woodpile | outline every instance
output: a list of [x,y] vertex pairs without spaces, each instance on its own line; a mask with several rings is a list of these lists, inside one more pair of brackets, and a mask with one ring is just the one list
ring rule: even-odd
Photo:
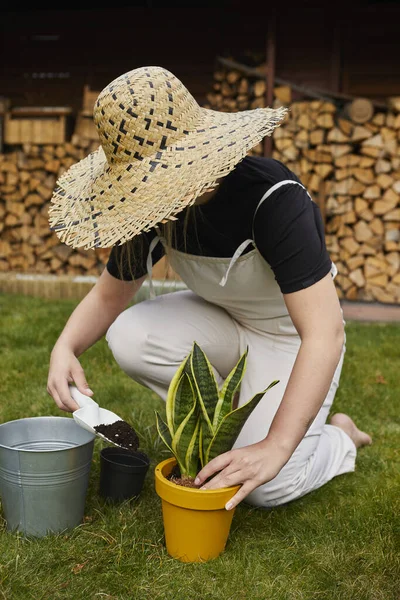
[[[238,111],[265,107],[266,103],[266,82],[258,76],[250,77],[237,70],[218,69],[214,73],[213,91],[207,94],[207,102],[203,107],[226,112],[234,112]],[[274,96],[278,105],[291,105],[292,93],[290,86],[276,86],[274,89]],[[263,155],[263,144],[259,143],[252,151],[253,154]],[[262,65],[257,71],[261,73],[264,68]]]
[[[273,157],[283,162],[298,175],[320,207],[325,223],[328,250],[339,271],[335,280],[339,298],[400,304],[400,98],[391,98],[386,109],[373,110],[370,117],[368,104],[340,107],[335,102],[324,99],[291,102],[293,89],[285,84],[274,88],[275,105],[290,105],[289,115],[281,127],[275,130]],[[0,155],[0,271],[77,275],[99,275],[109,255],[109,249],[87,250],[74,250],[61,243],[48,226],[48,206],[57,178],[69,167],[95,149],[98,142],[74,134],[70,143],[39,145],[26,144],[14,151]],[[225,111],[243,110],[265,106],[266,84],[253,68],[250,75],[235,69],[219,68],[215,74],[214,89],[208,96],[207,107]],[[154,276],[179,279],[163,260],[155,267]],[[264,147],[260,144],[252,153],[261,155]]]
[[[214,77],[213,92],[207,95],[207,99],[212,108],[226,112],[259,108],[265,106],[266,88],[266,81],[255,77],[251,78],[235,70],[229,71],[219,70],[214,73]],[[284,104],[291,104],[291,88],[287,86],[276,86],[274,89],[274,96]]]
[[352,300],[375,300],[388,303],[400,303],[400,145],[400,114],[378,112],[366,123],[359,125],[342,118],[333,104],[320,101],[294,103],[291,108],[290,116],[283,127],[275,131],[273,157],[283,162],[298,175],[321,207],[326,219],[326,239],[329,252],[338,269],[337,284],[339,296]]
[[[23,145],[22,149],[6,154],[0,154],[0,272],[17,272],[43,274],[74,275],[100,275],[108,258],[111,249],[86,250],[82,249],[73,249],[60,242],[55,233],[50,231],[48,220],[48,206],[58,177],[72,165],[83,158],[98,147],[98,142],[74,134],[70,142],[57,145]],[[163,258],[154,268],[153,273],[154,278],[179,279]]]
[[55,145],[23,145],[22,150],[0,155],[0,271],[13,271],[41,273],[54,273],[74,275],[89,274],[98,275],[110,251],[101,249],[94,251],[74,250],[59,242],[57,236],[50,231],[48,221],[48,207],[57,178],[69,167],[95,149],[98,145],[87,140],[74,137],[71,143]]
[[[400,303],[400,99],[391,98],[386,111],[381,109],[361,124],[349,118],[348,105],[344,111],[332,101],[318,100],[290,102],[291,92],[283,86],[274,89],[275,106],[290,104],[290,112],[283,125],[275,130],[273,138],[274,148],[272,157],[284,163],[298,175],[320,207],[326,226],[326,239],[329,252],[338,269],[338,274],[335,280],[339,297],[354,300],[378,301],[388,303]],[[233,111],[265,106],[266,89],[264,80],[249,77],[237,70],[220,69],[215,72],[214,90],[208,97],[208,107],[220,110]],[[368,104],[359,104],[357,114],[368,114]],[[261,155],[263,151],[261,143],[252,153]]]

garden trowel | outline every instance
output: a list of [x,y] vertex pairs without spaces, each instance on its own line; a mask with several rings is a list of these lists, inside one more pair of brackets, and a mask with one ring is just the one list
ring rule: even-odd
[[118,446],[123,447],[114,440],[110,439],[95,429],[96,426],[103,425],[110,425],[118,421],[122,421],[121,417],[111,411],[102,408],[90,397],[81,393],[75,386],[69,384],[69,389],[71,396],[79,406],[80,408],[73,412],[73,417],[76,423],[88,431],[95,434],[106,441]]

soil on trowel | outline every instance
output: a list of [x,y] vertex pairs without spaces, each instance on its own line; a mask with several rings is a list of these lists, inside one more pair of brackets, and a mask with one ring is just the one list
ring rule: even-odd
[[181,476],[180,470],[178,465],[175,465],[170,473],[167,477],[167,479],[176,484],[185,487],[198,489],[200,486],[194,484],[194,478],[185,475]]
[[109,440],[128,450],[136,451],[139,446],[139,439],[137,434],[133,428],[126,422],[122,420],[119,420],[109,425],[101,424],[94,427],[95,430],[103,435]]

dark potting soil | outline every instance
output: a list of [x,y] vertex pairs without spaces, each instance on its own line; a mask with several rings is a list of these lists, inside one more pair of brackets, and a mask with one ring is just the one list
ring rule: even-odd
[[181,476],[179,465],[175,465],[170,473],[167,477],[171,482],[184,487],[194,488],[198,489],[200,486],[194,484],[194,478],[185,475]]
[[129,450],[136,451],[139,446],[139,439],[134,429],[126,422],[122,420],[119,420],[109,425],[101,424],[94,427],[95,430],[105,436],[107,439],[112,441],[124,448]]
[[179,478],[171,477],[170,476],[170,481],[175,484],[181,486],[185,487],[198,489],[201,485],[196,485],[193,478],[188,476],[183,476]]

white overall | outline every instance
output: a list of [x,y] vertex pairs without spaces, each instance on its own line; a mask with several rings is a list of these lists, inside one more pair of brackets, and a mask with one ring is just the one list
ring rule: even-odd
[[[131,378],[154,391],[165,400],[170,382],[180,363],[190,351],[194,340],[201,346],[213,366],[217,380],[220,386],[247,347],[249,347],[247,369],[241,385],[239,405],[244,403],[274,380],[279,379],[280,383],[267,393],[245,423],[234,447],[242,447],[262,440],[266,435],[283,396],[301,341],[289,315],[281,292],[270,267],[256,248],[242,255],[243,250],[254,241],[249,239],[241,244],[232,258],[206,257],[188,254],[169,247],[170,264],[189,289],[160,295],[130,307],[119,316],[107,332],[107,341],[118,364]],[[274,480],[259,487],[247,497],[246,501],[256,506],[269,507],[286,503],[320,487],[335,476],[355,469],[356,448],[350,437],[338,428],[325,423],[338,386],[345,350],[344,346],[329,392],[317,416],[289,461]],[[282,185],[293,184],[302,185],[288,179],[275,185],[262,197],[257,209],[266,198]],[[158,240],[165,244],[165,240],[159,236],[152,241],[147,264],[151,283],[151,253]],[[336,274],[336,266],[332,265],[332,277]]]

